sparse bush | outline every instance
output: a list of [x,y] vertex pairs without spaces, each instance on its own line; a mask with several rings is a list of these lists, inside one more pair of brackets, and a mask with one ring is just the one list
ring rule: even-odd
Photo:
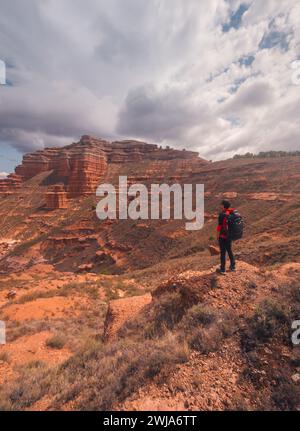
[[279,337],[285,342],[289,339],[288,335],[289,331],[289,314],[282,305],[270,300],[264,300],[258,307],[252,316],[247,319],[247,327],[241,331],[241,345],[245,351],[249,352],[257,347],[261,344],[267,343],[269,341],[275,336]]
[[286,379],[275,389],[277,390],[273,391],[272,398],[275,403],[277,408],[281,410],[288,410],[286,411],[296,410],[299,408],[300,400],[300,388]]
[[200,328],[196,328],[188,337],[188,342],[190,347],[195,350],[205,354],[218,350],[222,342],[223,338],[221,330],[215,324],[211,328],[207,329]]
[[45,364],[40,361],[33,361],[26,364],[19,369],[19,375],[18,380],[4,386],[0,392],[0,411],[7,410],[22,410],[32,405],[46,394],[49,390],[53,375],[50,369],[46,368]]
[[23,372],[28,370],[37,369],[41,369],[45,368],[46,364],[42,361],[38,360],[34,360],[26,363],[26,364],[22,366]]
[[88,282],[72,282],[64,285],[58,290],[56,294],[60,296],[69,296],[70,294],[74,294],[74,292],[83,292],[88,291],[88,288],[91,287]]
[[233,159],[241,159],[262,158],[270,158],[291,157],[296,157],[300,155],[300,151],[276,151],[272,150],[272,151],[259,152],[258,154],[255,154],[248,152],[244,154],[238,154],[234,155]]
[[172,292],[160,297],[154,304],[150,314],[147,327],[145,330],[145,336],[149,338],[153,338],[162,336],[164,334],[169,330],[173,329],[176,324],[181,320],[186,310],[186,306],[179,292]]
[[39,298],[49,298],[59,294],[58,291],[54,290],[50,290],[52,291],[36,291],[22,295],[17,301],[17,303],[22,304],[23,304],[27,302],[33,301]]
[[218,287],[219,279],[217,275],[215,274],[214,274],[211,279],[211,287],[212,289],[216,289]]
[[119,298],[119,295],[117,291],[113,286],[113,285],[108,286],[110,287],[106,286],[105,285],[104,291],[105,289],[105,297],[107,301],[109,301],[114,300]]
[[185,316],[180,323],[179,327],[191,348],[205,354],[218,350],[224,339],[232,335],[235,329],[235,320],[233,317],[223,313],[224,314],[221,318],[216,311],[201,304],[196,304],[188,310]]
[[281,305],[269,300],[264,300],[260,305],[249,322],[252,332],[254,337],[263,342],[267,341],[276,334],[279,329],[288,322],[288,318],[287,313]]
[[101,343],[95,342],[91,345],[72,357],[59,367],[51,370],[34,368],[11,387],[0,393],[0,408],[4,406],[6,410],[11,409],[23,409],[32,405],[46,394],[55,399],[50,408],[59,409],[65,403],[71,400],[76,400],[80,394],[77,408],[87,410],[107,410],[112,408],[116,403],[121,402],[165,368],[166,372],[177,364],[188,360],[189,352],[186,343],[180,343],[176,337],[169,334],[162,339],[138,342],[127,340],[121,340],[105,346]]
[[247,284],[247,288],[250,289],[255,289],[257,288],[257,284],[253,281],[249,281]]
[[232,336],[237,330],[237,325],[235,320],[236,319],[232,320],[227,316],[224,320],[219,321],[219,326],[222,332],[223,337],[227,338],[228,337]]
[[19,322],[9,322],[9,324],[7,328],[7,342],[11,342],[23,336],[32,334],[46,330],[50,330],[50,324],[48,321],[44,320],[39,320],[41,321],[22,322],[22,324]]
[[93,299],[98,299],[99,295],[98,291],[98,287],[94,283],[88,282],[83,282],[77,283],[71,282],[73,283],[68,283],[64,285],[59,289],[43,290],[37,290],[23,295],[15,302],[21,304],[35,300],[39,298],[51,298],[57,296],[64,296],[66,297],[75,292],[85,293],[89,295]]
[[185,317],[180,324],[179,327],[183,332],[190,347],[204,354],[208,354],[210,352],[218,350],[222,344],[224,339],[232,335],[235,329],[235,319],[225,314],[221,318],[214,310],[204,307],[200,304],[197,304],[190,309]]
[[66,340],[64,336],[60,334],[61,335],[55,335],[47,340],[46,342],[46,346],[53,349],[62,349],[65,345],[66,344]]
[[97,287],[95,286],[87,286],[86,291],[92,300],[93,298],[94,300],[99,298],[99,291]]
[[187,361],[188,354],[186,346],[179,347],[181,346],[173,346],[173,351],[167,350],[155,350],[151,356],[151,359],[147,360],[145,368],[144,375],[147,378],[152,378],[159,374],[164,366],[167,364],[178,363],[182,363]]
[[202,326],[206,327],[212,324],[216,319],[216,315],[215,311],[204,306],[200,304],[196,304],[187,311],[187,313],[182,322],[182,326],[186,329],[192,329],[196,326],[202,325]]

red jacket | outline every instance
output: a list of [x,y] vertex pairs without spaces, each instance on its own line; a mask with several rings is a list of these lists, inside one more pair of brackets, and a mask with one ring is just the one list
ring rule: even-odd
[[228,210],[222,211],[219,215],[217,230],[219,233],[220,238],[227,239],[228,237],[228,223],[227,216],[231,214],[234,210],[233,208],[229,208]]

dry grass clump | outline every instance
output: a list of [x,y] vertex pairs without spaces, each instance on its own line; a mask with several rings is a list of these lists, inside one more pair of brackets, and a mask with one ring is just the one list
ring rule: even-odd
[[247,328],[242,332],[241,343],[245,351],[250,351],[262,344],[269,343],[274,336],[281,338],[285,343],[289,338],[289,331],[290,319],[289,312],[279,303],[269,300],[264,300],[259,305],[251,317],[247,319]]
[[273,391],[272,395],[272,399],[279,410],[284,411],[293,411],[299,409],[300,399],[300,388],[289,380],[288,378],[283,378],[279,385]]
[[51,371],[42,361],[32,361],[18,368],[19,376],[19,380],[3,386],[0,390],[0,411],[13,410],[19,410],[23,409],[27,406],[31,406],[35,402],[43,397],[49,390],[53,373]]
[[226,314],[222,316],[215,310],[204,306],[200,304],[197,304],[189,309],[179,326],[189,346],[193,349],[205,354],[219,349],[224,339],[230,336],[234,333],[236,327],[234,317]]
[[53,349],[62,349],[65,345],[67,341],[66,337],[61,334],[56,334],[48,339],[46,342],[46,346]]

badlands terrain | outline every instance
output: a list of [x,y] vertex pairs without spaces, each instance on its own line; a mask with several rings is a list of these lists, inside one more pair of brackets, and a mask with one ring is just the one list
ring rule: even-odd
[[[260,158],[239,158],[217,162],[206,161],[193,152],[159,147],[136,141],[109,142],[84,135],[80,141],[63,148],[53,148],[26,155],[13,174],[0,182],[0,319],[6,323],[6,345],[0,345],[0,410],[300,410],[300,348],[291,344],[291,323],[300,318],[300,156]],[[186,231],[184,220],[99,220],[96,215],[96,187],[101,183],[118,184],[119,175],[126,175],[130,183],[188,183],[205,185],[205,225],[201,231]],[[244,238],[235,245],[239,270],[222,278],[215,274],[219,256],[212,256],[208,247],[215,245],[217,216],[222,198],[230,199],[243,215],[246,225]]]

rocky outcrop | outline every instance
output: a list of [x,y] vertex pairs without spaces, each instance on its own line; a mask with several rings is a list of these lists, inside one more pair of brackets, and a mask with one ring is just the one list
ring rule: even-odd
[[0,197],[6,197],[13,193],[15,191],[21,188],[22,181],[22,177],[16,174],[10,174],[8,177],[0,180]]
[[211,271],[187,271],[185,272],[174,276],[169,279],[158,286],[155,290],[151,292],[153,299],[159,300],[163,295],[171,293],[175,293],[179,294],[181,298],[181,302],[182,306],[186,308],[191,306],[201,301],[203,297],[207,291],[211,290],[212,284],[212,275],[213,275]]
[[46,194],[46,208],[51,210],[54,209],[63,209],[67,208],[67,194],[65,191],[64,187],[61,185],[57,185],[49,189],[49,190]]
[[212,256],[216,256],[220,254],[220,251],[218,247],[211,245],[209,247],[209,251],[211,255]]
[[[176,150],[168,147],[164,149],[155,145],[137,141],[117,141],[111,143],[102,139],[95,138],[85,135],[78,142],[62,148],[49,148],[24,155],[22,164],[15,169],[15,173],[0,182],[0,195],[5,196],[21,186],[22,181],[26,181],[43,172],[50,172],[47,180],[49,185],[64,184],[68,199],[69,198],[94,194],[101,179],[106,175],[109,165],[117,164],[122,165],[130,163],[149,161],[159,161],[163,162],[177,160],[186,161],[185,166],[181,167],[178,178],[181,178],[183,170],[188,167],[189,162],[193,161],[193,165],[200,166],[209,163],[199,158],[197,152]],[[60,208],[64,199],[63,195],[53,195],[47,194],[46,198],[50,208]],[[152,176],[151,168],[148,177]],[[63,193],[58,189],[56,193]]]
[[216,196],[219,198],[230,199],[236,199],[238,197],[238,193],[236,192],[225,192],[224,193],[220,193]]

